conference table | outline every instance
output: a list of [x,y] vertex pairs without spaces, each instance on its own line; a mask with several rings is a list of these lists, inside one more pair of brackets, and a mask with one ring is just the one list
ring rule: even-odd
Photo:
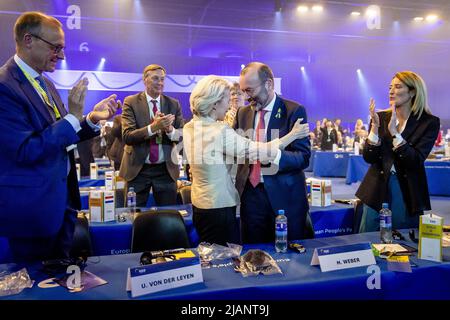
[[[149,294],[134,299],[126,290],[127,272],[128,268],[138,266],[141,253],[118,255],[100,256],[88,258],[86,270],[107,281],[107,283],[81,292],[72,293],[60,286],[43,288],[38,284],[51,278],[40,270],[40,263],[34,263],[25,265],[7,264],[0,265],[0,271],[14,272],[24,267],[35,282],[32,288],[28,288],[15,295],[0,297],[0,300],[153,300],[167,299],[174,300],[222,300],[227,301],[250,300],[310,300],[381,299],[386,300],[411,299],[450,300],[450,248],[443,248],[444,262],[435,262],[418,259],[416,255],[409,257],[412,264],[412,273],[394,272],[388,270],[386,261],[376,257],[376,263],[379,268],[379,289],[368,287],[369,277],[373,277],[373,268],[361,267],[321,273],[320,267],[310,265],[315,248],[362,243],[379,243],[380,236],[378,232],[307,240],[301,241],[307,251],[301,254],[290,251],[286,253],[276,253],[273,244],[244,245],[241,255],[245,254],[249,249],[261,249],[268,253],[277,261],[282,273],[268,276],[261,275],[250,277],[244,277],[234,270],[231,259],[214,260],[210,268],[202,268],[203,282],[187,286]],[[404,243],[417,248],[418,245],[406,240],[398,243]],[[407,230],[401,230],[407,239]]]
[[[130,253],[132,234],[132,221],[128,220],[124,222],[118,222],[114,221],[108,222],[90,222],[90,232],[93,250],[94,255],[105,255]],[[334,204],[327,207],[310,207],[310,215],[314,231],[315,237],[319,238],[353,233],[353,215],[354,213],[353,206],[342,204]],[[196,247],[199,243],[199,237],[193,224],[192,215],[192,207],[190,203],[184,205],[153,207],[154,210],[162,210],[166,209],[177,210],[185,210],[187,214],[183,216],[191,246]],[[237,219],[239,225],[240,217],[238,212]]]
[[346,177],[349,155],[352,153],[343,151],[336,152],[326,151],[315,151],[313,158],[313,175],[316,177]]
[[[433,196],[450,196],[450,161],[434,160],[427,160],[425,163],[425,169],[427,178],[429,193]],[[365,162],[361,155],[350,155],[348,161],[348,165],[346,177],[346,183],[351,184],[355,182],[362,181],[369,167],[369,164]]]
[[[114,255],[127,253],[131,253],[132,225],[132,221],[128,219],[123,222],[112,221],[108,222],[90,222],[89,226],[93,255]],[[350,234],[353,232],[353,218],[354,210],[352,205],[349,205],[337,203],[327,207],[310,207],[309,215],[313,226],[314,234],[314,238],[319,238]],[[192,204],[183,204],[172,206],[159,206],[161,207],[150,206],[140,210],[162,210],[166,209],[175,210],[185,210],[187,214],[183,216],[185,223],[191,246],[196,248],[199,243],[199,237],[193,224],[192,215]],[[0,237],[0,263],[12,261],[7,240]],[[236,218],[239,225],[240,220],[239,211]],[[116,210],[125,211],[124,207]]]

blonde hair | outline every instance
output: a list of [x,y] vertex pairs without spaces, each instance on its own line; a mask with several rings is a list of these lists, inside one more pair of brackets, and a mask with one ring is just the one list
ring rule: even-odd
[[427,90],[426,85],[423,79],[417,74],[411,71],[403,71],[401,72],[397,72],[394,77],[398,79],[408,87],[409,91],[415,91],[415,95],[411,98],[412,102],[411,110],[414,115],[419,119],[424,111],[429,114],[431,114],[431,110],[428,105]]
[[203,78],[197,83],[192,92],[190,96],[190,108],[193,114],[195,115],[204,117],[209,115],[215,103],[221,100],[224,96],[226,91],[230,89],[230,83],[226,80],[218,76],[210,75]]

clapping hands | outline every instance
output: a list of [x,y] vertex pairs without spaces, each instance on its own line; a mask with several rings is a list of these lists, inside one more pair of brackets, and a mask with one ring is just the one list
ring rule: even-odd
[[390,121],[388,125],[388,129],[392,136],[394,136],[398,133],[397,124],[397,116],[395,106],[395,102],[391,102],[390,104],[390,108],[392,112],[392,115]]
[[166,114],[159,112],[157,112],[151,125],[151,128],[152,132],[157,132],[155,131],[163,130],[168,133],[172,131],[173,129],[173,123],[175,119],[175,115],[171,114],[164,115]]
[[378,135],[378,129],[380,125],[380,122],[379,117],[375,110],[375,100],[372,98],[370,99],[369,110],[372,123],[371,130],[374,134]]
[[110,118],[116,113],[119,108],[121,108],[121,104],[120,100],[116,101],[117,96],[116,94],[112,94],[95,105],[93,111],[89,113],[90,121],[92,121],[95,125],[98,121],[102,120],[106,120]]
[[77,82],[73,88],[69,91],[68,100],[68,108],[69,113],[75,116],[78,120],[82,120],[84,108],[86,93],[87,93],[87,87],[89,82],[87,78],[83,78]]

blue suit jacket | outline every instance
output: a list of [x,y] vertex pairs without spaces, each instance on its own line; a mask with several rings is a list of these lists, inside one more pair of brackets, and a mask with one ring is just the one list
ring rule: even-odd
[[[297,139],[282,151],[278,169],[272,164],[270,168],[263,168],[264,188],[266,189],[272,208],[276,212],[280,209],[284,209],[288,219],[288,234],[290,239],[299,239],[303,237],[304,226],[306,214],[309,209],[306,190],[305,179],[303,169],[308,167],[311,153],[309,138]],[[302,123],[307,123],[307,117],[305,108],[297,103],[289,100],[283,99],[277,96],[268,125],[267,134],[267,141],[271,141],[274,137],[271,136],[271,130],[278,129],[280,138],[285,135],[292,129],[295,122],[298,118],[303,118]],[[254,139],[248,133],[254,128],[255,110],[249,106],[239,108],[236,116],[235,129],[242,129],[247,132],[247,138]],[[236,187],[241,196],[250,172],[249,164],[245,163],[238,166],[236,178]],[[264,175],[264,171],[275,174]]]
[[[84,120],[81,124],[82,129],[77,133],[67,120],[61,119],[57,121],[53,120],[47,107],[12,58],[0,69],[0,143],[1,147],[0,162],[0,236],[13,237],[45,237],[55,235],[61,228],[67,205],[75,209],[80,209],[80,201],[73,152],[67,152],[66,147],[97,135]],[[46,84],[63,118],[67,113],[60,97],[53,84],[46,78]],[[70,170],[68,175],[67,170],[68,158],[70,162]]]

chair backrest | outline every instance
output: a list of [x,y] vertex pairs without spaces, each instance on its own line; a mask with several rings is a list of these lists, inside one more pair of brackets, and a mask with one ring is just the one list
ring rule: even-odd
[[354,207],[353,224],[353,232],[354,234],[359,233],[360,226],[362,218],[363,210],[363,206],[364,206],[361,200],[357,199],[356,200],[354,203]]
[[191,186],[189,185],[185,185],[187,186],[182,186],[182,187],[178,189],[178,195],[180,196],[182,204],[190,204],[191,202]]
[[79,215],[75,224],[75,228],[74,232],[72,248],[71,247],[70,256],[73,257],[87,257],[92,255],[93,253],[92,247],[92,243],[89,230],[89,222],[87,218],[83,215],[81,216]]
[[147,211],[139,213],[135,218],[133,222],[131,252],[137,252],[174,249],[177,248],[187,248],[191,247],[188,235],[183,218],[176,210],[160,210],[156,211]]
[[310,216],[310,212],[308,211],[306,216],[304,232],[304,239],[313,239],[315,236],[314,230],[311,218]]

